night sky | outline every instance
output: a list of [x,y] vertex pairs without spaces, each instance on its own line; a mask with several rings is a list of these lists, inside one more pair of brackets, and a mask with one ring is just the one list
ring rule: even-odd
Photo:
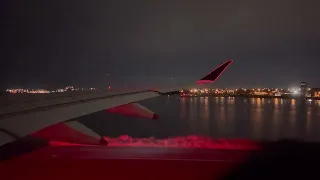
[[45,88],[69,85],[104,87],[111,85],[133,84],[146,85],[170,84],[191,82],[206,74],[215,67],[226,60],[231,59],[235,61],[226,72],[213,86],[218,87],[286,87],[298,85],[300,81],[308,81],[311,87],[320,87],[319,75],[318,70],[320,66],[320,20],[319,1],[301,0],[279,0],[273,1],[247,0],[216,0],[204,1],[176,0],[160,1],[116,0],[112,1],[104,0],[100,1],[78,0],[73,1],[61,0],[46,1],[42,0],[13,0],[1,5],[1,24],[2,46],[0,70],[2,88],[17,87],[41,87]]

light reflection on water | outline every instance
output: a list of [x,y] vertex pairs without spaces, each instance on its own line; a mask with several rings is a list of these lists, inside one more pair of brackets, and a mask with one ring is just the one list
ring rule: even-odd
[[[198,97],[196,98],[180,98],[181,102],[198,102],[196,103],[190,103],[189,112],[190,110],[190,117],[198,119],[191,124],[196,126],[199,133],[207,135],[208,131],[212,132],[211,135],[222,138],[246,138],[270,140],[275,140],[283,138],[293,138],[311,140],[316,139],[320,139],[320,134],[317,133],[317,128],[311,129],[311,124],[314,123],[320,128],[317,118],[320,122],[319,114],[320,104],[318,100],[311,103],[293,99],[283,99],[245,98],[232,98]],[[207,123],[212,120],[215,123]],[[246,110],[249,115],[250,116],[246,116]],[[209,124],[213,125],[210,128]],[[240,123],[241,125],[235,125]],[[236,128],[242,128],[240,130]]]
[[253,99],[255,103],[253,104],[252,105],[252,113],[251,111],[252,119],[252,135],[254,139],[260,139],[262,135],[262,129],[261,131],[262,125],[262,116],[261,99],[259,98],[255,99]]
[[158,113],[160,117],[157,121],[151,120],[126,117],[101,113],[94,114],[90,117],[86,117],[88,120],[83,121],[102,135],[117,137],[122,134],[127,134],[134,137],[155,137],[162,138],[185,135],[200,135],[209,136],[215,138],[245,138],[263,140],[277,140],[287,138],[301,139],[309,141],[320,141],[320,101],[304,102],[300,100],[288,99],[239,98],[197,97],[190,97],[182,98],[174,96],[169,97],[161,97],[151,100],[142,101],[141,104]]

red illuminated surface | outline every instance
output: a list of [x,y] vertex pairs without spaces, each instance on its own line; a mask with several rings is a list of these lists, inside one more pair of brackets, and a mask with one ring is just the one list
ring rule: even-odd
[[236,139],[228,140],[222,139],[216,140],[206,137],[200,136],[196,136],[176,137],[164,139],[144,138],[133,138],[127,135],[123,135],[117,138],[103,137],[109,142],[107,146],[116,147],[149,147],[184,148],[191,148],[214,149],[220,149],[227,150],[225,149],[238,150],[250,150],[259,149],[259,145],[252,141],[244,139]]
[[124,135],[117,138],[113,138],[105,137],[109,142],[108,146],[86,145],[75,144],[50,141],[50,147],[36,150],[31,153],[5,161],[0,164],[0,171],[2,179],[89,179],[87,178],[95,179],[99,178],[110,179],[188,179],[214,179],[222,177],[226,174],[231,172],[237,167],[241,165],[250,155],[252,150],[259,149],[259,144],[248,140],[213,140],[209,138],[197,136],[177,137],[165,139],[141,138],[134,138]]
[[[260,149],[260,145],[256,142],[244,139],[236,139],[226,140],[224,139],[214,140],[210,138],[199,136],[195,136],[177,137],[165,139],[143,138],[133,138],[127,135],[123,135],[117,138],[104,137],[104,139],[108,141],[108,147],[141,147],[164,148],[172,148],[195,149],[202,149],[225,150],[256,150]],[[59,146],[83,146],[83,144],[79,144],[66,142],[54,141],[50,141],[50,146],[54,147]],[[85,145],[88,146],[98,146],[96,145]]]
[[[127,135],[123,135],[117,138],[104,137],[104,139],[108,141],[108,147],[146,147],[169,148],[181,148],[188,149],[192,148],[203,149],[226,150],[255,150],[260,149],[260,145],[257,143],[249,140],[243,139],[237,139],[227,140],[223,139],[215,140],[205,137],[197,136],[177,137],[165,139],[143,138],[133,138]],[[50,146],[83,146],[83,144],[79,144],[64,142],[54,141],[50,141]],[[91,145],[92,147],[96,145]],[[87,145],[85,146],[91,146]]]

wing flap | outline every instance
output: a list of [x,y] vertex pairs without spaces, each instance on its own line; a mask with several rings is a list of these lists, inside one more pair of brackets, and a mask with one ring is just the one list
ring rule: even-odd
[[86,126],[79,122],[75,121],[67,121],[69,122],[60,123],[40,130],[32,134],[32,136],[36,136],[39,137],[49,140],[66,142],[82,144],[91,144],[93,145],[100,144],[101,138],[101,136],[96,133]]
[[130,103],[128,104],[122,105],[115,107],[107,109],[107,112],[119,114],[127,116],[144,118],[153,119],[158,119],[158,115],[147,108],[137,103]]

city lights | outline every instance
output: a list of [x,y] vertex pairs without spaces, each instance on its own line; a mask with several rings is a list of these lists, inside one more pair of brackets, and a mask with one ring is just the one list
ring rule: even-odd
[[[200,88],[182,89],[178,91],[182,97],[186,97],[191,96],[189,97],[205,96],[203,97],[209,96],[232,97],[238,96],[268,97],[293,97],[291,98],[297,97],[316,98],[320,98],[320,88],[309,88],[303,84],[299,87],[285,88],[286,89],[280,88],[261,88],[263,87],[255,88],[237,88],[233,89],[229,88],[212,88],[214,89],[206,88]],[[55,89],[47,90],[49,89],[25,89],[19,88],[13,89],[7,89],[6,92],[12,94],[18,94],[22,93],[37,94],[54,93],[58,93],[70,91],[93,91],[97,89],[93,87],[87,88],[76,88],[72,86],[68,86],[63,88]],[[108,91],[112,90],[111,86],[107,86]]]
[[[259,87],[261,88],[253,88],[249,89],[245,88],[239,88],[231,89],[225,88],[221,89],[221,88],[210,89],[206,88],[202,89],[197,89],[193,88],[188,90],[186,89],[180,90],[180,92],[181,96],[186,97],[191,96],[189,97],[204,96],[226,96],[230,97],[239,96],[252,96],[261,97],[259,96],[266,97],[280,97],[289,96],[296,97],[303,96],[303,94],[301,88],[290,88],[286,89],[278,88],[263,88]],[[320,89],[314,88],[308,88],[306,92],[305,93],[305,97],[320,97]]]
[[94,90],[97,88],[75,88],[72,86],[68,86],[64,88],[54,89],[55,90],[40,89],[20,89],[22,88],[16,89],[7,89],[6,92],[12,94],[18,94],[22,93],[33,94],[37,94],[54,93],[59,93],[68,91],[72,91],[89,90]]

